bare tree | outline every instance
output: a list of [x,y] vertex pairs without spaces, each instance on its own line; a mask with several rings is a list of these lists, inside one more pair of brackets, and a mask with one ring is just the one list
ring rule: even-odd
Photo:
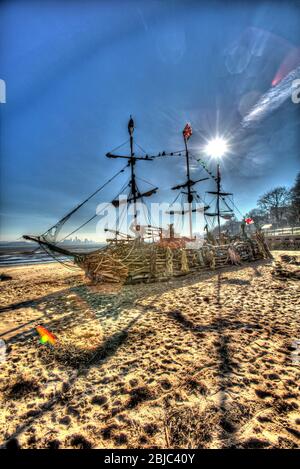
[[270,215],[274,215],[276,222],[280,222],[282,220],[284,212],[286,211],[288,206],[290,202],[291,196],[290,192],[284,187],[277,187],[261,196],[258,201],[258,205],[262,210],[270,213]]
[[246,214],[246,217],[252,218],[257,226],[260,226],[265,224],[268,223],[269,219],[269,215],[267,211],[260,209],[262,208],[255,208],[251,210]]
[[296,175],[296,180],[294,185],[291,190],[291,208],[292,222],[296,222],[294,223],[300,222],[300,172]]

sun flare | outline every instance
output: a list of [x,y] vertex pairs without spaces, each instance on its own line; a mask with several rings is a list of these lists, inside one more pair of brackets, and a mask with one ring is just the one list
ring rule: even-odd
[[205,152],[207,155],[215,158],[219,158],[223,156],[228,150],[228,143],[224,139],[220,137],[217,137],[208,142],[205,148]]

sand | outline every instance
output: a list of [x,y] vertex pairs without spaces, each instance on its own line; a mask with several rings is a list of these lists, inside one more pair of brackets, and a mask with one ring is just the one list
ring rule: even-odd
[[[120,287],[112,286],[91,286],[79,270],[72,271],[55,264],[0,269],[13,279],[0,282],[1,298],[1,318],[0,335],[7,345],[5,360],[0,365],[1,386],[0,445],[14,448],[300,448],[300,349],[298,359],[295,341],[300,339],[300,321],[299,280],[273,276],[273,262],[261,261],[237,267],[229,267],[220,271],[153,284]],[[34,328],[38,323],[46,327],[59,338],[54,350],[40,343]]]

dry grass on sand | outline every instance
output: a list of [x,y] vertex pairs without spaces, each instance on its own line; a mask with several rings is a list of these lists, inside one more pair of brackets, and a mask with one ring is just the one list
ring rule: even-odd
[[[183,278],[164,283],[129,286],[119,288],[90,286],[79,272],[69,271],[58,265],[46,265],[1,269],[13,279],[1,282],[1,338],[7,341],[6,361],[0,364],[1,389],[0,444],[7,447],[38,448],[299,448],[300,436],[300,362],[295,359],[294,340],[300,338],[299,283],[297,279],[273,275],[273,265],[268,262],[258,262],[213,273]],[[57,336],[60,344],[53,349],[40,345],[34,327],[41,323]]]

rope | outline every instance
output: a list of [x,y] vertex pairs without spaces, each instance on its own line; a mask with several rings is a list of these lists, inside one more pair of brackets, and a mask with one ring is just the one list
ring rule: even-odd
[[[66,238],[72,235],[78,231],[89,223],[98,216],[99,216],[99,213],[97,213],[95,214],[85,222],[82,224],[77,228],[70,233],[65,236],[60,242],[64,241]],[[126,186],[127,182],[122,188],[120,191],[114,198],[115,199],[120,195]],[[105,205],[105,206],[101,211],[100,213],[104,211],[110,204],[110,202]],[[124,168],[112,178],[111,179],[111,180],[115,178],[120,172],[124,171],[125,168]]]
[[118,230],[120,231],[122,227],[123,222],[125,218],[127,211],[127,205],[124,205],[123,211],[121,211],[121,214],[118,214]]
[[128,138],[125,142],[119,145],[110,151],[109,153],[111,153],[117,150],[126,144],[131,140],[129,139]]
[[185,151],[184,148],[183,150],[179,150],[171,152],[162,152],[157,155],[151,155],[152,159],[163,157],[181,156]]
[[59,224],[64,222],[80,208],[105,187],[116,178],[119,174],[123,172],[127,166],[126,164],[122,169],[113,176],[95,191],[87,198],[61,219],[54,225],[41,235],[43,236],[45,235],[54,228],[58,226]]
[[171,204],[170,206],[173,206],[179,197],[181,195],[182,195],[180,191],[177,196],[176,196],[174,200]]
[[203,168],[211,178],[215,181],[218,179],[213,175],[213,174],[206,166],[205,162],[200,158],[199,158],[195,155],[192,153],[189,154],[192,156],[195,160],[196,158],[196,161],[200,163]]
[[141,198],[143,205],[143,210],[145,218],[149,225],[152,225],[152,221],[150,215],[147,205],[145,202],[143,197]]
[[142,178],[136,176],[136,179],[141,181],[147,184],[148,184],[153,187],[157,187],[150,182]]
[[62,265],[70,270],[74,271],[78,269],[80,268],[75,265],[72,267],[54,255],[50,250],[46,249],[46,247],[45,246],[40,244],[40,247],[51,257],[57,262],[61,263]]
[[[191,157],[192,155],[196,160],[196,161],[200,163],[210,177],[215,181],[217,180],[217,179],[210,170],[208,170],[204,161],[191,153]],[[243,220],[245,217],[245,215],[240,211],[232,199],[231,202],[235,210],[239,213]],[[223,201],[227,206],[230,210],[230,208],[227,204],[225,199],[222,195],[221,197]],[[220,187],[224,192],[224,189],[222,185]]]
[[147,153],[135,140],[135,144],[144,154],[148,154]]

